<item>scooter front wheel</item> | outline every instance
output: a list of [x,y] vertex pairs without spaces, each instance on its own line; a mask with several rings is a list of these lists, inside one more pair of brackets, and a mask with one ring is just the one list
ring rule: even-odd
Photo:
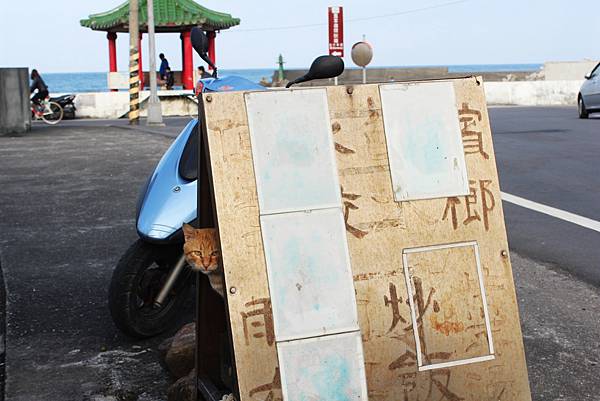
[[155,336],[173,327],[184,308],[184,304],[189,298],[189,290],[192,280],[190,269],[185,269],[179,276],[165,299],[160,306],[156,306],[154,301],[167,280],[169,274],[182,254],[182,246],[167,246],[150,244],[138,239],[126,252],[119,261],[113,273],[109,291],[109,309],[115,325],[126,335],[137,338],[143,338]]

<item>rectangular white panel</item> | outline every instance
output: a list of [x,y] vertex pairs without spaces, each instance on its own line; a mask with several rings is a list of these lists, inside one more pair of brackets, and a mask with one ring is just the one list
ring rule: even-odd
[[[416,349],[416,356],[419,371],[438,369],[492,360],[495,358],[492,334],[478,245],[475,241],[403,249],[403,264]],[[424,310],[419,311],[423,304],[422,288],[434,288],[437,307],[428,317],[422,315]],[[439,328],[449,324],[457,329],[444,331]],[[446,354],[445,359],[437,360],[432,356]],[[443,316],[444,323],[439,322],[436,312]],[[422,291],[416,291],[418,281]],[[480,333],[474,336],[473,329]],[[485,336],[479,331],[485,329]]]
[[330,207],[340,207],[341,203],[326,93],[325,89],[310,89],[278,92],[252,92],[245,95],[260,211],[261,215],[281,212]]
[[429,82],[420,83],[380,85],[380,91],[385,133],[388,151],[394,197],[397,202],[404,201],[465,195],[469,193],[467,174],[453,82]]
[[325,400],[364,401],[368,400],[361,339],[360,332],[356,332],[281,343],[277,343],[283,395],[284,400],[289,401]]
[[327,209],[260,216],[272,306],[276,341],[282,341],[350,331],[359,330],[353,281],[351,270],[344,222],[341,209]]

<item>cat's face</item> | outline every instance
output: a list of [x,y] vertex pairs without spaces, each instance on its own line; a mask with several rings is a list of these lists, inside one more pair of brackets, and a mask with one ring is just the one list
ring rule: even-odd
[[206,274],[210,273],[218,269],[220,254],[218,247],[216,235],[216,230],[211,228],[196,229],[187,224],[183,224],[183,231],[185,239],[184,250],[185,256],[187,261],[194,270],[200,271]]

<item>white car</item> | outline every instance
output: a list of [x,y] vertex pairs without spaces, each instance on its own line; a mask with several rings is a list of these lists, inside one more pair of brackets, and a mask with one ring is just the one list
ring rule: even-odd
[[600,63],[595,66],[595,67],[590,74],[585,75],[585,80],[580,89],[578,96],[578,108],[579,118],[588,118],[589,114],[595,112],[600,112]]

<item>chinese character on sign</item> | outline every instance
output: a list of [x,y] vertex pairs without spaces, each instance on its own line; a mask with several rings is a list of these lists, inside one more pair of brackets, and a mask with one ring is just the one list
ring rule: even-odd
[[472,109],[470,109],[468,103],[462,103],[462,107],[459,111],[459,120],[461,124],[461,132],[463,141],[463,145],[465,154],[478,154],[482,155],[484,159],[489,159],[489,155],[484,151],[482,137],[482,132],[475,129],[477,125],[482,119],[482,115],[480,111]]
[[329,7],[328,10],[329,34],[329,54],[340,57],[344,57],[343,25],[343,7]]
[[269,298],[262,298],[251,301],[245,304],[246,307],[256,306],[260,306],[260,307],[247,312],[241,312],[243,323],[244,334],[247,346],[250,342],[249,324],[255,331],[251,337],[258,338],[266,338],[267,343],[270,347],[274,342],[274,328],[272,316],[271,301]]
[[[252,397],[256,394],[260,393],[267,392],[267,395],[264,401],[282,401],[283,399],[280,395],[281,386],[280,371],[278,367],[276,367],[274,376],[272,382],[267,384],[261,385],[253,389],[249,392],[249,396]],[[279,396],[276,395],[278,392]]]
[[407,323],[406,319],[403,318],[400,313],[400,304],[403,302],[402,297],[398,297],[396,287],[393,283],[389,283],[389,289],[390,297],[384,294],[384,301],[386,307],[391,306],[392,310],[392,322],[388,332],[389,333],[396,327],[399,322]]
[[349,199],[344,201],[344,220],[347,231],[351,233],[354,237],[358,238],[362,238],[369,233],[359,229],[349,224],[350,211],[359,209],[352,201],[359,199],[361,195],[349,193],[344,193],[344,190],[342,186],[341,191],[341,195],[343,199]]
[[[462,220],[462,224],[466,226],[475,221],[482,221],[487,232],[489,229],[489,215],[495,206],[495,200],[493,195],[489,188],[492,180],[479,180],[479,182],[473,180],[469,180],[469,186],[470,194],[463,197],[464,198],[465,214],[466,217]],[[459,223],[457,208],[461,203],[460,197],[449,197],[443,213],[442,220],[450,218],[454,230],[458,229]]]
[[[404,395],[404,400],[410,399],[430,399],[456,401],[463,399],[451,391],[449,387],[451,375],[450,370],[446,369],[429,370],[425,373],[428,380],[423,380],[417,381],[417,374],[413,372],[417,364],[417,356],[413,344],[407,343],[407,350],[388,365],[389,370],[403,370],[410,368],[411,372],[401,372],[399,375],[400,381]],[[413,328],[422,334],[424,316],[427,312],[429,307],[432,302],[432,297],[435,291],[432,287],[430,290],[426,301],[425,299],[421,280],[414,276],[415,294],[413,298],[416,309],[416,321],[417,327]],[[421,346],[422,357],[425,364],[448,361],[453,354],[450,352],[428,352],[426,343],[422,341]],[[384,300],[387,306],[389,301],[399,298],[394,295],[396,291],[395,286],[392,292],[392,284],[390,284],[390,298],[384,297]],[[433,313],[439,313],[439,304],[434,300]],[[413,330],[412,324],[404,328],[404,330]],[[429,398],[433,395],[435,398]]]

